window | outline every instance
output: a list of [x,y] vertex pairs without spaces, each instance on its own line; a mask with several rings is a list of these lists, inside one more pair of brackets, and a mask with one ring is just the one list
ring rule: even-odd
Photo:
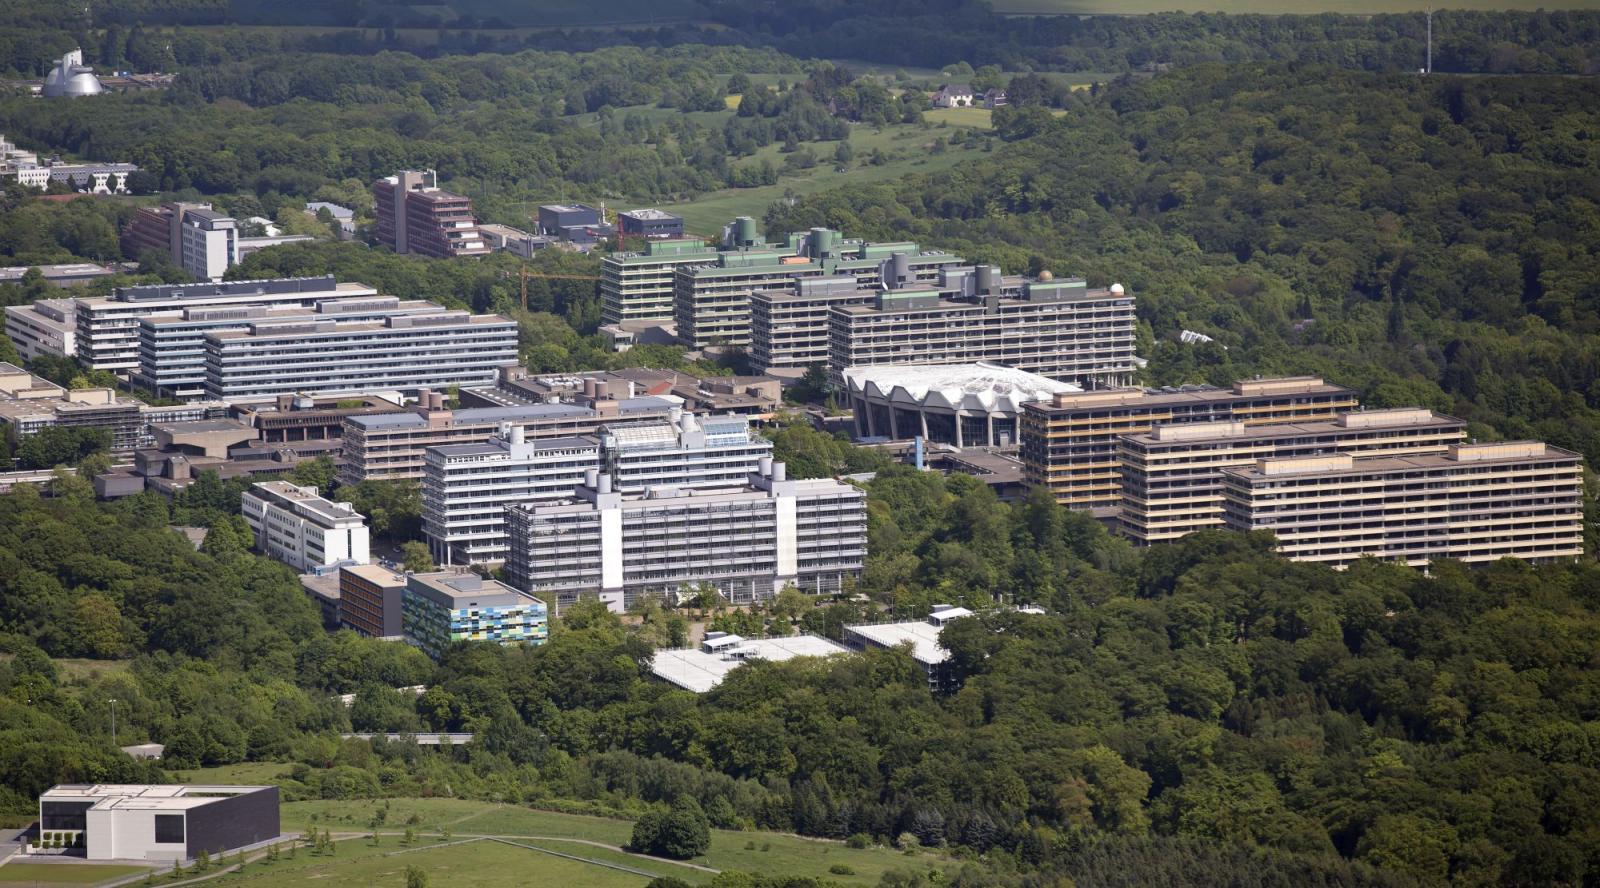
[[185,816],[180,814],[176,815],[159,815],[154,816],[155,826],[155,833],[154,842],[159,843],[180,844],[185,842]]

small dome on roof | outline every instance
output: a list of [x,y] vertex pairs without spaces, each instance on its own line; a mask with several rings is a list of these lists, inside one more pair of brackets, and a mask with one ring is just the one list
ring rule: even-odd
[[1042,282],[1048,282],[1054,280],[1053,272],[1049,270],[1042,270],[1038,276],[1038,280]]
[[1122,295],[1126,292],[1124,286],[1119,283],[1113,283],[1110,288],[1110,292],[1114,295]]

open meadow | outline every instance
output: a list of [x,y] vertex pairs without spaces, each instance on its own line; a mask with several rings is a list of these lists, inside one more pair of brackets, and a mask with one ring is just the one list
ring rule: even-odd
[[96,886],[145,872],[147,868],[129,865],[78,863],[46,863],[13,861],[0,866],[0,888],[43,888],[47,886]]

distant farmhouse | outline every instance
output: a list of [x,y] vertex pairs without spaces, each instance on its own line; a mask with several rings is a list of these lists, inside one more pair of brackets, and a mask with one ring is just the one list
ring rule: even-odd
[[938,91],[934,93],[932,101],[935,107],[944,108],[973,107],[976,97],[970,86],[947,84],[940,87]]

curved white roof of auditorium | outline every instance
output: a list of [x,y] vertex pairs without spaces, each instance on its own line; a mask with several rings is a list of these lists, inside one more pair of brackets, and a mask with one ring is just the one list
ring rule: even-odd
[[1055,393],[1083,391],[1078,385],[995,364],[979,362],[962,364],[867,365],[848,368],[842,373],[851,391],[861,391],[867,398],[900,403],[1004,413],[1018,412],[1023,403],[1050,399]]

